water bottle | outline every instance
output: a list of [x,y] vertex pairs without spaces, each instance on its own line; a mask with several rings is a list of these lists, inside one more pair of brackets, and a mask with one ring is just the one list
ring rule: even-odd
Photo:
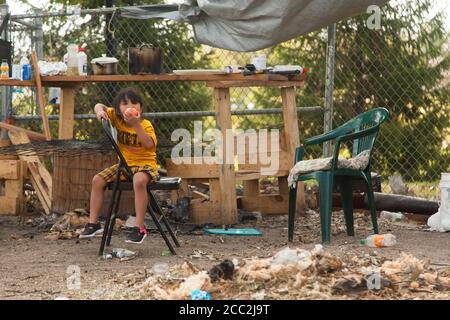
[[87,76],[87,56],[85,52],[85,48],[83,47],[82,46],[79,50],[78,55],[78,69],[79,75],[83,76]]
[[31,67],[28,59],[25,56],[21,58],[20,64],[22,68],[22,80],[31,80]]
[[366,238],[367,239],[362,239],[360,242],[361,245],[365,245],[371,247],[379,247],[377,248],[394,246],[396,243],[396,237],[392,234],[380,234],[382,235],[374,234],[376,235],[371,235]]
[[1,64],[0,69],[1,73],[0,74],[0,78],[4,79],[8,79],[9,77],[9,65],[6,59],[3,59]]
[[67,48],[67,75],[70,76],[77,76],[79,75],[78,62],[78,45],[74,44],[75,43],[70,43]]

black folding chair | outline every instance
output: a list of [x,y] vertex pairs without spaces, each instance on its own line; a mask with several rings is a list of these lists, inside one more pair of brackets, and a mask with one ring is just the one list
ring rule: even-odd
[[[131,170],[121,152],[113,136],[109,120],[102,120],[102,125],[105,132],[119,158],[119,164],[117,173],[114,182],[108,183],[107,188],[112,191],[112,196],[107,215],[99,253],[99,255],[103,255],[105,244],[109,246],[120,202],[122,191],[133,190],[133,175]],[[161,224],[162,221],[176,246],[180,247],[178,240],[170,225],[168,220],[161,208],[153,191],[156,190],[178,190],[181,183],[181,177],[161,177],[159,181],[152,181],[147,186],[147,190],[149,197],[149,202],[147,205],[147,209],[151,216],[159,232],[163,238],[172,254],[176,254],[175,249],[164,231]],[[121,172],[127,180],[123,181],[120,180]]]

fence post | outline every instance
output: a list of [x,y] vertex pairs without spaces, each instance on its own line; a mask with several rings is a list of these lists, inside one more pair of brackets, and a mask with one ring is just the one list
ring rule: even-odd
[[[7,121],[10,107],[11,103],[11,92],[10,87],[2,86],[0,91],[1,95],[1,108],[0,121]],[[1,23],[5,17],[9,12],[9,6],[6,4],[0,4],[0,11]],[[8,21],[0,37],[2,39],[5,41],[8,41],[8,30],[9,26]],[[0,139],[7,139],[7,134],[6,130],[2,129],[0,133]]]
[[[324,132],[332,131],[333,107],[333,96],[334,78],[335,56],[336,32],[336,24],[330,24],[327,29],[327,38],[326,67],[325,97],[324,112]],[[331,156],[331,141],[324,142],[323,153],[325,157]]]
[[39,17],[35,17],[34,41],[35,39],[35,49],[37,57],[40,61],[44,59],[43,38],[44,37],[43,30],[43,18],[38,15],[42,15],[43,11],[40,9],[35,9],[35,14]]

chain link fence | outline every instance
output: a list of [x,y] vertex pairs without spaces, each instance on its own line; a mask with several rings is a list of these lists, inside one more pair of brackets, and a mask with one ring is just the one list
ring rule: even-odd
[[[381,106],[390,109],[390,121],[382,127],[376,149],[374,170],[386,177],[398,172],[412,186],[428,185],[439,180],[441,172],[448,171],[450,160],[449,146],[450,142],[449,60],[448,31],[443,24],[445,18],[438,16],[427,17],[433,7],[433,0],[402,1],[397,7],[386,6],[381,9],[381,27],[368,28],[368,14],[336,24],[336,48],[334,69],[333,112],[333,128],[368,109]],[[227,65],[246,65],[254,55],[267,54],[268,65],[285,64],[298,64],[309,68],[310,72],[305,87],[297,90],[297,107],[324,106],[327,41],[327,30],[323,29],[258,52],[244,53],[232,52],[198,44],[189,25],[172,21],[154,20],[129,20],[109,12],[105,14],[62,15],[42,17],[44,35],[43,44],[44,59],[61,61],[69,42],[86,43],[88,60],[106,54],[119,58],[119,74],[128,74],[128,48],[146,43],[164,49],[163,70],[168,73],[175,69],[220,68]],[[133,83],[143,95],[147,112],[212,111],[212,90],[201,83],[170,82]],[[233,88],[231,92],[232,111],[247,111],[281,107],[281,99],[277,88]],[[169,156],[172,144],[171,135],[174,129],[185,128],[192,132],[194,120],[202,120],[204,130],[215,126],[214,116],[179,116],[173,114],[168,117],[151,118],[159,137],[160,145],[159,160]],[[94,83],[80,88],[76,95],[75,114],[92,114],[93,106],[98,102],[109,104],[120,89],[131,84],[121,83]],[[38,131],[40,124],[37,120],[20,121],[20,116],[37,114],[35,98],[30,89],[14,88],[12,110],[18,124]],[[36,45],[35,32],[22,24],[12,21],[9,32],[14,48],[14,61],[18,62],[23,54],[28,54]],[[233,127],[241,129],[282,128],[282,114],[233,115]],[[324,132],[324,112],[299,112],[300,140]],[[97,139],[101,134],[100,123],[92,119],[76,119],[75,139]],[[49,115],[58,113],[58,105],[48,104],[47,109]],[[322,149],[318,146],[309,157],[322,156]],[[51,121],[52,136],[57,136],[57,122]]]

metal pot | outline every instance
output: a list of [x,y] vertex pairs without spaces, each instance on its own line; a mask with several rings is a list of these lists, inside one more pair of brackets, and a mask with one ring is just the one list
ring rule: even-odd
[[118,61],[116,58],[112,57],[108,57],[102,56],[103,57],[96,58],[91,61],[92,68],[94,75],[113,75],[118,73],[117,71],[118,65]]
[[129,74],[160,74],[162,70],[162,57],[163,53],[161,48],[150,47],[152,45],[144,44],[137,48],[132,47],[128,49]]

